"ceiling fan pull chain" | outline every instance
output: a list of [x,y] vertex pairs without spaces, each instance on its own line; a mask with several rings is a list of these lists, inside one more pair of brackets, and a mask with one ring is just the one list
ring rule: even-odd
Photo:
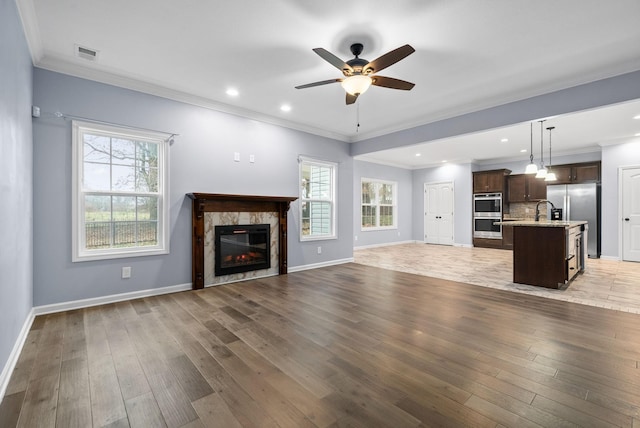
[[359,107],[359,103],[356,103],[356,120],[357,124],[356,129],[356,133],[360,132],[359,131],[360,125],[360,116]]

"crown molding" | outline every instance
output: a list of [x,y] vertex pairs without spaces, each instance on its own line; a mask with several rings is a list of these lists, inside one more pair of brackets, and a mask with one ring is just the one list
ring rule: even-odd
[[315,135],[343,142],[349,142],[348,136],[309,126],[304,125],[285,120],[280,118],[233,106],[208,98],[167,87],[159,83],[151,82],[140,76],[127,76],[111,70],[99,69],[76,63],[45,52],[35,66],[43,69],[118,87],[168,99],[253,120]]
[[37,64],[43,57],[43,46],[33,0],[16,0],[16,3],[27,43],[29,49],[33,65]]

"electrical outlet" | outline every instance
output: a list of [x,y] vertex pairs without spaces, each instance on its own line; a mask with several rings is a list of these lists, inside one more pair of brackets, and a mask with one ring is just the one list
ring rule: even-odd
[[234,152],[234,161],[236,162],[240,162],[240,153],[238,152]]
[[251,163],[255,163],[255,156],[252,154],[250,154],[249,157],[249,162]]
[[131,267],[122,267],[122,279],[127,279],[131,278]]
[[359,240],[358,239],[358,237],[356,234],[355,236],[355,241]]
[[322,249],[321,246],[318,246],[317,249],[317,254],[321,254],[322,253]]

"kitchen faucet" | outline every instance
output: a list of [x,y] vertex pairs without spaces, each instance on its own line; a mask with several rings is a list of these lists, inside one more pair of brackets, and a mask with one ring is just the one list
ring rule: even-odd
[[[547,200],[541,200],[536,204],[535,217],[535,221],[538,222],[540,217],[539,206],[542,203],[549,203],[554,210],[555,208],[555,207],[553,203],[551,201]],[[547,218],[549,217],[548,215]]]

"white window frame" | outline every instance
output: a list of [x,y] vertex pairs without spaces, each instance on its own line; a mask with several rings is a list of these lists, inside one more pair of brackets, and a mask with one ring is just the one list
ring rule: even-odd
[[[305,157],[299,157],[299,177],[298,182],[300,187],[299,210],[299,216],[300,222],[299,233],[300,241],[313,241],[337,239],[337,214],[337,192],[337,170],[338,164],[333,162],[323,161]],[[331,224],[329,233],[320,235],[303,235],[303,212],[305,205],[314,202],[329,202],[331,206],[330,211],[330,220]],[[320,199],[307,197],[303,192],[304,188],[302,184],[303,174],[303,168],[305,165],[316,166],[330,169],[331,184],[330,189],[330,196]]]
[[[360,230],[364,232],[369,231],[390,230],[397,229],[398,205],[398,187],[397,182],[384,180],[361,177],[360,196],[361,194],[360,209]],[[364,227],[362,223],[362,206],[372,206],[376,208],[375,213],[375,226]],[[393,204],[380,204],[378,190],[380,185],[391,185],[393,194]],[[380,226],[380,207],[388,207],[392,207],[393,215],[393,224],[388,226]],[[374,193],[375,197],[375,201],[365,204],[363,200],[362,189],[363,183],[373,183],[376,189]]]
[[[168,135],[149,131],[96,123],[73,120],[72,125],[72,185],[73,189],[72,202],[72,262],[77,262],[168,254],[170,246],[169,237],[169,148]],[[158,144],[158,192],[143,192],[91,191],[83,188],[83,171],[84,167],[83,142],[85,133],[102,135]],[[85,207],[84,203],[86,194],[99,194],[119,196],[141,196],[152,195],[158,197],[157,244],[153,246],[138,246],[119,248],[97,249],[86,249]]]

